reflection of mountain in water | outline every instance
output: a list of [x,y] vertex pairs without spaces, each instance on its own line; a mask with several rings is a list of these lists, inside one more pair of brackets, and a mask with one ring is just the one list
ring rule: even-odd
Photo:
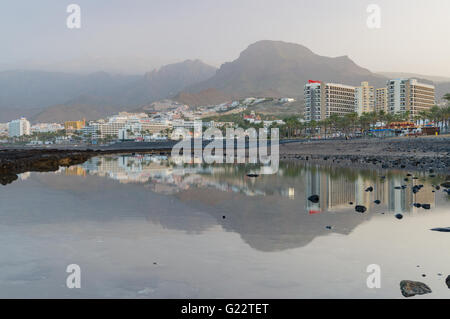
[[[325,168],[289,163],[282,164],[278,174],[261,176],[256,179],[245,177],[249,167],[235,165],[203,166],[199,165],[180,167],[174,166],[165,158],[146,155],[140,156],[100,157],[92,159],[84,164],[66,169],[59,173],[82,175],[95,175],[108,177],[123,183],[142,184],[153,192],[166,195],[174,195],[190,209],[172,207],[164,210],[167,205],[160,203],[158,210],[150,210],[145,213],[148,219],[170,228],[186,230],[205,229],[193,225],[204,225],[202,219],[208,215],[213,217],[224,229],[238,233],[253,248],[263,251],[274,251],[305,246],[315,238],[333,233],[348,234],[360,224],[373,216],[370,212],[387,210],[397,213],[416,213],[417,209],[411,208],[413,202],[434,203],[434,194],[430,183],[425,183],[424,187],[418,194],[413,194],[411,190],[412,185],[418,184],[417,180],[404,181],[405,173],[388,173],[384,180],[373,171],[360,171],[349,169]],[[349,202],[365,206],[369,209],[367,214],[356,214],[353,207]],[[320,196],[320,203],[314,204],[306,199],[314,193]],[[394,187],[406,184],[408,188],[399,190]],[[373,203],[376,198],[382,203],[378,206]],[[374,188],[373,192],[364,191],[370,186]],[[333,226],[332,232],[325,226]],[[149,205],[154,205],[149,201],[144,201]]]

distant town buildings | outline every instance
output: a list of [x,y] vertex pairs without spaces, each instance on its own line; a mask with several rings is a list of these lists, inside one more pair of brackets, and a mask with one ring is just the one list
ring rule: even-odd
[[143,139],[145,134],[151,135],[163,131],[169,127],[163,119],[150,119],[146,113],[135,113],[121,112],[117,115],[111,116],[105,120],[91,121],[83,128],[82,132],[85,137],[92,140],[103,139],[110,137],[114,139],[132,139],[141,138]]
[[31,133],[45,133],[56,132],[64,129],[66,128],[62,125],[58,123],[38,123],[31,126]]
[[31,133],[30,127],[30,123],[26,118],[22,117],[22,118],[15,120],[12,121],[8,123],[8,133],[9,137],[19,137],[25,135],[30,135]]

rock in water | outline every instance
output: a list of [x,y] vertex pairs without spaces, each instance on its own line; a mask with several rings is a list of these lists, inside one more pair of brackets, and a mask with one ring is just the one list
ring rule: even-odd
[[374,203],[378,205],[382,202],[379,200],[375,200]]
[[450,274],[446,279],[446,283],[449,289],[450,289]]
[[311,195],[309,198],[308,196],[308,200],[314,203],[318,203],[319,201],[319,196],[317,195]]
[[252,173],[248,173],[247,176],[250,177],[255,178],[260,176],[257,174]]
[[373,187],[371,186],[369,187],[364,191],[368,192],[372,192],[373,191]]
[[432,291],[427,285],[421,282],[410,281],[408,280],[404,280],[400,282],[400,286],[401,292],[404,297],[411,297],[417,295],[421,295],[431,293]]
[[365,206],[359,205],[358,204],[355,208],[355,212],[356,211],[360,213],[363,213],[367,210]]
[[445,188],[450,188],[450,181],[445,181],[447,182],[441,183],[443,184],[439,185]]
[[430,204],[422,204],[422,208],[423,208],[427,210],[428,210],[432,207],[431,206]]
[[446,227],[448,228],[435,228],[431,229],[432,231],[443,232],[450,232],[450,227]]
[[403,218],[403,215],[401,214],[396,214],[395,217],[400,220],[401,219]]

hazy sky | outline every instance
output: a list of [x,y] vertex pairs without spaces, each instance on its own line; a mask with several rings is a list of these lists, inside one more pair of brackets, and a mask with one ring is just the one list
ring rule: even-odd
[[[149,69],[164,63],[196,58],[217,66],[224,62],[233,60],[251,43],[262,39],[280,40],[302,44],[321,55],[332,56],[347,55],[360,65],[375,71],[392,71],[411,72],[434,75],[450,76],[450,0],[232,0],[38,0],[3,0],[0,4],[0,68],[29,67],[72,69],[78,65],[95,70],[115,66],[135,72],[141,68]],[[67,29],[66,24],[66,6],[72,3],[80,4],[81,10],[81,29]],[[367,16],[366,7],[373,3],[381,7],[381,29],[369,29],[366,24]]]

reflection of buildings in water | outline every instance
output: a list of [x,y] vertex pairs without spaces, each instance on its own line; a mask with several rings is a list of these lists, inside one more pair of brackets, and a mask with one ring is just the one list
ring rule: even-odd
[[30,177],[31,173],[30,172],[27,172],[19,174],[19,178],[21,181],[25,181],[26,180]]
[[[423,184],[423,188],[421,188],[421,190],[415,194],[414,194],[411,189],[412,203],[430,204],[433,209],[435,207],[436,197],[434,192],[433,191],[434,189],[430,183],[425,183],[427,184]],[[412,207],[413,214],[424,210],[421,208],[417,208],[413,206]],[[413,184],[412,186],[420,184],[417,180],[413,180]]]
[[293,187],[288,187],[287,189],[281,190],[280,194],[282,195],[280,196],[286,197],[292,200],[296,199],[295,198],[295,188]]
[[319,203],[313,203],[306,199],[307,212],[313,213],[330,209],[335,209],[348,208],[348,203],[354,201],[357,195],[355,192],[355,183],[350,181],[343,175],[331,178],[328,172],[319,169],[311,168],[306,175],[306,183],[307,185],[306,198],[312,195],[319,195]]
[[[236,178],[228,182],[223,182],[214,175],[225,175],[229,173],[226,168],[220,167],[196,165],[184,166],[174,166],[167,161],[167,157],[163,156],[147,155],[125,155],[123,156],[106,156],[93,158],[81,165],[75,166],[65,170],[67,175],[80,175],[85,174],[96,175],[113,179],[123,183],[151,183],[146,186],[155,192],[165,194],[173,194],[194,187],[213,187],[222,191],[241,192],[248,196],[266,195],[261,191],[248,188],[248,183]],[[230,171],[234,172],[237,167],[232,167]]]
[[400,176],[393,176],[388,179],[389,189],[389,193],[388,206],[389,210],[395,213],[403,213],[410,212],[410,208],[412,203],[411,195],[411,191],[410,187],[403,189],[397,189],[394,187],[400,187],[405,184],[404,177]]
[[66,167],[63,171],[66,176],[86,176],[86,170],[81,166],[76,165],[78,166],[74,166]]
[[[344,208],[348,208],[348,203],[353,202],[357,205],[365,205],[369,211],[373,207],[373,203],[375,199],[379,200],[387,205],[388,209],[396,213],[404,213],[418,210],[411,205],[416,202],[421,203],[430,203],[434,208],[435,204],[435,193],[432,192],[433,188],[430,184],[424,184],[423,188],[415,195],[412,191],[412,187],[419,183],[415,180],[404,189],[395,189],[400,186],[405,185],[404,176],[400,175],[395,175],[383,180],[375,178],[372,180],[365,178],[359,173],[355,181],[349,181],[347,177],[343,175],[331,178],[327,171],[313,168],[306,173],[306,183],[307,185],[306,198],[314,194],[320,195],[320,202],[315,204],[306,199],[306,208],[311,213],[320,211],[333,210]],[[366,189],[371,186],[374,188],[373,192],[366,192]]]
[[[104,156],[93,158],[81,165],[60,169],[67,175],[74,175],[83,176],[87,174],[107,177],[123,183],[140,183],[145,185],[154,192],[164,194],[174,194],[194,187],[199,188],[213,188],[226,192],[242,193],[248,196],[278,195],[293,200],[298,193],[303,194],[302,188],[297,186],[282,184],[277,184],[279,180],[276,175],[267,176],[256,179],[246,178],[237,165],[227,166],[223,165],[213,166],[192,165],[180,166],[174,166],[165,156],[147,155]],[[359,205],[365,205],[369,211],[374,206],[373,201],[377,199],[386,204],[389,210],[399,213],[414,211],[411,207],[413,202],[434,204],[434,194],[431,185],[427,184],[416,194],[412,194],[411,187],[418,181],[409,182],[408,188],[399,190],[394,187],[405,184],[404,176],[399,175],[380,180],[376,175],[367,177],[361,174],[353,174],[349,176],[339,171],[331,171],[317,167],[309,167],[305,172],[306,187],[305,192],[306,198],[314,194],[319,195],[320,201],[316,203],[306,200],[306,208],[308,212],[313,213],[329,210],[340,210],[349,208],[349,202]],[[375,189],[372,193],[364,191],[371,186]],[[281,167],[279,175],[284,171]]]

